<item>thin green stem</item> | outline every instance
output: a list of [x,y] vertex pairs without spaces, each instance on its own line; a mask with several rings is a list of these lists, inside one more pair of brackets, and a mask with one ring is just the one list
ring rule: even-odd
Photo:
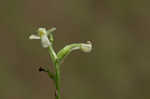
[[50,51],[48,51],[51,57],[53,64],[55,64],[57,60],[57,56],[52,46],[49,46],[48,49]]
[[49,70],[47,71],[49,78],[50,78],[55,82],[56,82],[55,77],[55,75],[51,72]]
[[[53,46],[49,46],[48,50],[49,48],[49,53],[53,62],[53,65],[54,63],[56,73],[55,78],[55,82],[56,90],[55,95],[56,99],[60,99],[60,64],[59,64],[57,59],[58,59],[56,54],[53,48],[51,47]],[[48,75],[51,77],[51,74]],[[49,73],[50,73],[50,72],[49,71]]]
[[55,94],[56,96],[55,95],[56,99],[60,99],[60,93],[61,95],[60,86],[60,77],[61,79],[60,74],[60,68],[59,63],[56,63],[55,66],[56,71],[56,75],[55,78],[56,76],[55,82],[56,80],[56,92]]
[[47,73],[50,79],[51,78],[55,83],[55,74],[49,70],[49,69],[46,65],[44,69],[44,67],[40,67],[39,70],[39,72],[47,72]]

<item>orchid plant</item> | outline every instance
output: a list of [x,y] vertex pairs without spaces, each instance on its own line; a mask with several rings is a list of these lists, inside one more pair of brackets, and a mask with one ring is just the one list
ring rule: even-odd
[[62,63],[62,62],[66,56],[70,54],[72,51],[77,50],[81,50],[83,52],[87,53],[91,52],[92,48],[92,45],[90,41],[87,41],[87,43],[76,43],[68,45],[67,45],[63,48],[62,48],[57,54],[53,48],[53,41],[54,43],[53,33],[55,32],[56,28],[54,27],[48,30],[45,29],[47,28],[39,28],[37,32],[37,34],[33,34],[29,36],[29,39],[37,39],[41,40],[41,44],[43,48],[47,48],[50,56],[52,60],[55,70],[55,73],[51,72],[48,68],[49,67],[41,67],[40,66],[39,71],[47,72],[48,75],[50,79],[52,79],[54,81],[56,88],[55,95],[55,99],[60,99],[61,92],[60,91],[60,80],[61,76],[60,71],[60,66]]

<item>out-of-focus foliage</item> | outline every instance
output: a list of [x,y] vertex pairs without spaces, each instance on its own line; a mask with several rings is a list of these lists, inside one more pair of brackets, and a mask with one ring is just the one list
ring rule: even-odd
[[57,51],[66,45],[75,42],[83,42],[88,40],[92,40],[94,45],[93,52],[86,55],[80,52],[75,52],[66,59],[61,69],[62,77],[62,81],[61,85],[62,89],[62,99],[150,99],[149,89],[150,91],[150,13],[149,0],[0,0],[0,30],[1,34],[0,63],[0,99],[54,99],[54,86],[45,73],[40,73],[36,70],[39,66],[48,64],[53,71],[53,68],[49,58],[47,50],[41,47],[39,41],[30,41],[28,38],[29,35],[36,31],[38,27],[42,26],[48,28],[48,29],[56,25],[57,29],[55,35],[55,48]]

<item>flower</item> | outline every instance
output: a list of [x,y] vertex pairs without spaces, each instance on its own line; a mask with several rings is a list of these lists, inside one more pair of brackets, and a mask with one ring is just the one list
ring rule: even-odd
[[29,39],[32,39],[30,40],[35,39],[41,39],[41,43],[44,48],[46,48],[51,45],[51,43],[48,37],[50,33],[56,30],[56,28],[53,28],[47,31],[45,28],[39,28],[37,32],[38,34],[37,35],[33,34],[29,36]]

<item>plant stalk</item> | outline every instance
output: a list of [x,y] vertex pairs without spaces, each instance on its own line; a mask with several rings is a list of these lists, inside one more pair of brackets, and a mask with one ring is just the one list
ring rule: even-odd
[[60,74],[60,66],[59,65],[61,64],[57,63],[55,65],[56,73],[56,77],[55,75],[56,79],[55,78],[56,82],[55,85],[56,83],[56,90],[55,95],[56,99],[60,99],[61,92],[60,89],[60,77],[61,79]]
[[49,46],[49,53],[52,59],[53,63],[55,67],[56,74],[55,75],[55,87],[56,85],[55,97],[56,99],[60,99],[60,62],[59,64],[57,56],[52,46]]

